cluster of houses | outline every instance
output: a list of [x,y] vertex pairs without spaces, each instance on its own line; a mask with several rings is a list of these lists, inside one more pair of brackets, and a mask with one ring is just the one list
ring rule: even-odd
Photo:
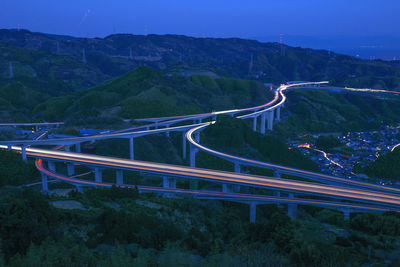
[[[390,152],[394,146],[400,143],[400,126],[396,127],[392,126],[384,126],[379,130],[375,131],[355,132],[348,133],[337,137],[341,143],[341,147],[335,148],[330,150],[331,153],[317,149],[312,142],[303,144],[296,142],[290,144],[291,147],[295,147],[308,157],[319,165],[321,172],[337,176],[353,179],[361,179],[368,178],[363,174],[358,174],[354,173],[354,167],[356,166],[363,167],[368,165],[381,155]],[[314,139],[318,138],[319,134],[313,135]],[[388,181],[378,181],[381,183],[388,183]]]

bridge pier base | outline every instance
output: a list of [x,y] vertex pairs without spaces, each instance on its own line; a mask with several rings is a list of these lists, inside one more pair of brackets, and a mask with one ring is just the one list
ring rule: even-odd
[[56,172],[56,167],[54,162],[52,161],[48,161],[48,167],[51,172]]
[[41,174],[42,182],[42,191],[43,193],[47,193],[48,191],[48,181],[47,176],[46,174],[42,172]]
[[75,171],[75,165],[74,167],[73,163],[68,163],[67,166],[67,175],[70,176],[74,175]]
[[196,166],[196,158],[197,148],[193,146],[195,145],[190,145],[190,167],[191,167],[195,168]]
[[81,153],[81,144],[79,143],[78,142],[75,146],[75,152],[80,153]]
[[96,167],[94,168],[95,172],[95,182],[102,183],[102,170],[100,168]]
[[261,114],[261,118],[260,131],[261,134],[265,134],[266,118],[266,112],[264,112]]
[[[163,176],[163,188],[168,189],[176,189],[176,178],[169,178],[165,176]],[[163,196],[166,197],[171,197],[175,194],[173,193],[163,193]]]
[[253,202],[251,202],[249,206],[250,206],[250,219],[249,217],[250,223],[255,223],[256,221],[256,210],[257,204]]
[[[289,217],[293,218],[291,219],[296,219],[297,217],[297,204],[288,204],[288,213]],[[294,198],[294,194],[293,193],[289,193],[289,198]]]
[[268,130],[272,131],[273,129],[274,112],[274,111],[275,110],[271,110],[267,112],[268,120]]
[[[169,137],[170,136],[170,132],[168,131],[166,131],[165,135],[166,133],[166,137]],[[171,126],[168,124],[167,123],[166,128],[169,128]]]
[[[190,167],[196,168],[196,158],[197,148],[193,146],[195,145],[190,145]],[[198,181],[196,180],[190,180],[190,189],[198,190]]]
[[10,145],[8,145],[7,148],[8,151],[11,151],[12,150],[12,146]]
[[[274,177],[280,178],[281,177],[279,172],[275,170],[274,173]],[[273,194],[274,196],[279,197],[280,197],[280,191],[274,191]],[[279,203],[276,205],[279,207],[281,207],[281,204]]]
[[228,184],[222,184],[222,192],[224,193],[228,193],[229,191],[229,189]]
[[134,139],[132,136],[130,139],[129,137],[129,141],[130,155],[130,160],[134,160]]
[[182,158],[185,159],[186,159],[187,148],[186,147],[186,132],[183,132],[182,141]]
[[[241,165],[239,163],[235,162],[234,165],[234,169],[235,173],[240,173],[241,171]],[[239,185],[235,185],[237,184],[233,185],[233,192],[240,192],[240,190],[241,186]]]
[[344,216],[344,220],[347,221],[350,219],[350,215],[351,213],[349,209],[344,209],[343,212]]
[[256,133],[257,129],[257,118],[259,117],[255,116],[253,119],[253,131],[255,131]]
[[118,185],[122,185],[123,183],[123,170],[116,170],[116,184]]
[[22,160],[25,161],[27,161],[26,151],[26,147],[27,146],[23,145],[21,147]]

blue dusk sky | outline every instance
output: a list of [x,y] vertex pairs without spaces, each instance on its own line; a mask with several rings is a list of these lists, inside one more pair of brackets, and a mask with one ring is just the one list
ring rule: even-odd
[[[284,34],[284,42],[291,44],[300,43],[310,46],[319,42],[317,38],[327,40],[341,40],[345,43],[345,38],[369,40],[377,36],[395,38],[400,38],[400,0],[394,0],[140,0],[0,0],[0,28],[22,28],[32,31],[86,37],[104,37],[113,33],[152,34],[181,34],[200,37],[236,37],[249,38],[268,41],[279,41],[279,34]],[[381,43],[373,44],[368,41],[357,41],[362,45],[381,45],[389,39],[381,39]],[[322,47],[328,45],[319,40]]]

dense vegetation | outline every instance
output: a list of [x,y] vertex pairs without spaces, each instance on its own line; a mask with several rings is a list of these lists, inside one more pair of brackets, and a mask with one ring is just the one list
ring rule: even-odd
[[400,111],[400,97],[396,96],[375,97],[361,94],[326,92],[319,90],[303,90],[299,89],[288,93],[287,112],[287,117],[284,121],[284,123],[278,124],[276,128],[279,133],[286,136],[296,134],[308,133],[335,132],[360,131],[379,128],[382,125],[398,122]]
[[358,171],[366,174],[371,177],[381,179],[386,179],[394,181],[400,181],[400,149],[398,148],[393,151],[394,152],[389,152],[385,154],[380,156],[373,162],[367,166]]
[[[280,164],[315,171],[319,171],[318,165],[308,159],[297,150],[289,150],[283,140],[276,136],[267,135],[263,135],[253,131],[243,120],[222,116],[217,121],[217,123],[208,127],[202,132],[201,143],[213,149],[252,159],[257,159],[262,161]],[[201,167],[214,168],[221,168],[221,166],[231,166],[226,161],[218,160],[206,153],[201,153],[198,161]]]
[[[184,266],[278,266],[354,266],[381,261],[386,257],[390,257],[393,267],[399,262],[399,255],[395,253],[400,229],[400,217],[396,214],[387,214],[383,216],[367,215],[357,215],[348,222],[344,222],[340,213],[314,208],[305,208],[300,210],[301,220],[293,221],[286,215],[283,207],[279,208],[273,205],[264,205],[258,206],[257,224],[248,224],[248,209],[245,205],[214,201],[202,201],[184,198],[174,199],[167,199],[154,196],[138,196],[135,190],[114,188],[110,190],[90,189],[83,194],[72,192],[66,198],[55,195],[47,197],[35,191],[26,189],[2,190],[0,212],[1,262],[14,266]],[[72,210],[52,207],[64,202],[69,203],[80,203],[83,208]],[[316,219],[320,220],[326,224],[320,224]]]
[[[142,36],[126,34],[116,34],[103,38],[78,38],[34,33],[24,30],[18,31],[0,30],[0,42],[27,49],[34,49],[53,54],[57,53],[57,46],[61,55],[72,58],[77,61],[82,61],[82,49],[86,50],[87,63],[85,68],[90,69],[91,77],[114,77],[122,74],[131,69],[144,65],[167,72],[204,71],[214,71],[225,76],[240,78],[251,78],[271,82],[277,82],[295,80],[332,80],[336,84],[395,89],[399,84],[400,67],[393,62],[363,60],[348,56],[331,53],[326,50],[315,50],[283,45],[285,53],[281,54],[282,45],[277,43],[262,43],[257,41],[234,38],[197,38],[175,35],[153,35]],[[249,64],[252,57],[254,64]],[[0,67],[6,70],[6,65]]]
[[339,139],[331,135],[327,135],[329,136],[319,136],[316,141],[315,144],[318,149],[324,150],[326,151],[333,148],[341,145],[341,143]]
[[38,173],[33,163],[31,162],[27,163],[22,160],[20,155],[14,152],[0,150],[0,186],[11,185],[22,185],[35,180],[38,180]]
[[221,77],[216,79],[203,75],[195,75],[191,77],[176,75],[169,76],[146,67],[139,67],[118,78],[106,82],[83,92],[50,99],[46,102],[36,107],[34,112],[41,115],[45,120],[58,120],[73,119],[76,124],[76,119],[83,119],[88,123],[92,117],[99,118],[110,117],[131,119],[155,116],[164,116],[188,114],[216,109],[227,109],[235,107],[246,106],[258,103],[262,103],[263,99],[268,98],[269,94],[263,90],[262,84],[252,81]]
[[[82,193],[71,191],[68,195],[56,194],[44,195],[34,190],[16,187],[37,180],[39,176],[32,163],[22,162],[18,154],[5,151],[0,154],[0,265],[21,266],[280,266],[354,266],[378,264],[399,265],[400,219],[398,214],[353,214],[350,221],[344,221],[341,213],[319,208],[299,207],[299,220],[291,220],[286,214],[286,205],[258,205],[257,210],[257,224],[248,224],[248,205],[218,201],[202,201],[179,196],[175,198],[162,198],[157,195],[139,195],[137,189],[89,189]],[[115,35],[102,39],[80,39],[32,33],[0,30],[0,40],[9,44],[0,43],[0,121],[65,120],[69,124],[64,133],[77,134],[75,127],[86,125],[110,128],[123,120],[143,117],[177,115],[249,106],[265,102],[271,95],[260,82],[236,78],[249,78],[277,82],[288,80],[330,80],[335,84],[357,87],[399,88],[399,67],[390,62],[362,60],[315,50],[286,47],[285,56],[280,55],[281,45],[236,39],[191,38],[182,36],[146,36]],[[400,108],[398,97],[389,97],[385,100],[361,95],[298,90],[289,93],[288,102],[282,113],[283,121],[277,125],[273,136],[253,132],[246,121],[223,117],[202,132],[201,143],[214,149],[254,159],[316,171],[319,167],[297,151],[288,149],[283,138],[293,134],[361,130],[397,121]],[[142,137],[135,140],[135,159],[180,164],[189,163],[181,157],[182,134],[172,134],[169,138],[163,135]],[[399,150],[385,156],[370,166],[371,175],[391,177],[399,173]],[[83,152],[128,158],[127,140],[108,140],[94,143],[95,149]],[[200,151],[195,164],[199,167],[233,171],[233,164]],[[160,177],[125,172],[124,177],[129,183],[145,182],[150,185],[161,186]],[[330,137],[319,137],[317,147],[328,149],[337,143]],[[241,171],[271,176],[270,171],[243,167]],[[104,181],[114,181],[114,171],[104,170]],[[14,78],[9,78],[9,61],[13,64]],[[83,47],[86,51],[87,64],[81,61]],[[178,181],[179,187],[188,188],[188,181]],[[49,188],[71,188],[63,183]],[[249,57],[253,54],[253,68],[249,69]],[[56,168],[62,172],[65,167],[60,163]],[[129,59],[129,47],[134,55]],[[57,41],[61,51],[57,55]],[[200,186],[211,186],[203,181]]]

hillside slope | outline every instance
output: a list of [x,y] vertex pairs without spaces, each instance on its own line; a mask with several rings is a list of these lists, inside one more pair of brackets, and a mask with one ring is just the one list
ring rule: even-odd
[[140,67],[122,76],[105,82],[88,90],[53,98],[38,106],[34,109],[34,113],[46,120],[58,120],[71,119],[75,124],[77,120],[89,120],[94,117],[99,119],[113,117],[127,119],[132,119],[144,117],[181,115],[207,111],[229,109],[236,107],[244,107],[264,103],[268,99],[272,98],[272,93],[266,90],[260,82],[221,77],[214,78],[204,75],[195,75],[188,77],[177,75],[166,75],[159,71],[153,70],[147,67]]
[[[367,80],[369,87],[377,87],[374,80],[369,80],[369,77],[394,77],[398,80],[400,73],[400,66],[395,62],[387,62],[379,60],[367,61],[348,56],[331,53],[325,50],[317,50],[292,47],[275,43],[262,43],[257,41],[234,38],[197,38],[175,35],[152,35],[144,36],[125,34],[117,34],[108,36],[104,38],[78,38],[34,33],[24,30],[18,31],[0,30],[0,42],[23,48],[32,49],[67,55],[81,61],[83,49],[85,49],[87,64],[100,70],[102,74],[114,77],[120,75],[138,66],[146,65],[155,69],[180,72],[189,69],[204,69],[216,71],[223,75],[241,78],[249,78],[276,82],[296,80],[331,80],[338,84],[356,83],[360,85]],[[394,85],[389,83],[382,86],[389,88]],[[396,82],[395,87],[400,83]]]

